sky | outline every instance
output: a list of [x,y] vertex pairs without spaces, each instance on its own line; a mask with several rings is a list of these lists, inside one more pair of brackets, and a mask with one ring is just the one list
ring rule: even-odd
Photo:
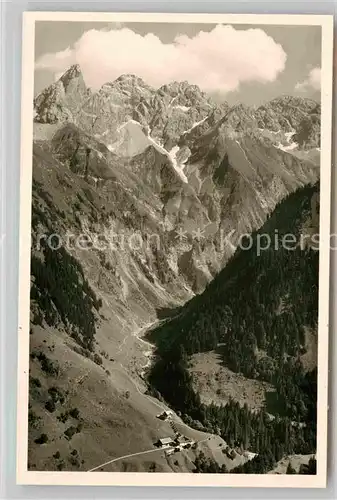
[[37,21],[35,33],[35,95],[54,82],[73,64],[79,64],[87,85],[95,89],[125,73],[132,73],[143,78],[145,82],[156,88],[171,81],[187,81],[198,86],[218,101],[226,101],[232,104],[240,102],[250,105],[259,105],[283,94],[320,99],[321,35],[321,28],[316,26],[282,26],[234,25],[159,23],[110,23]]

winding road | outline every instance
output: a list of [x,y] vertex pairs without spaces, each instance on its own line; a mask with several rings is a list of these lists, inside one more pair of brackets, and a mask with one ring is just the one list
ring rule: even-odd
[[[125,337],[118,351],[119,352],[127,346],[127,341],[134,337],[138,341],[146,346],[149,349],[143,353],[148,359],[147,363],[141,367],[143,371],[149,366],[150,362],[151,354],[154,348],[152,344],[142,338],[143,335],[157,324],[161,324],[161,321],[154,321],[140,328],[135,329],[132,333]],[[147,454],[156,453],[165,450],[171,451],[175,449],[175,446],[166,445],[160,448],[154,448],[125,455],[114,458],[87,471],[88,472],[93,472],[103,468],[106,466],[115,462],[121,460]],[[149,401],[153,405],[162,411],[166,411],[168,410],[172,411],[168,406],[161,403],[154,398],[144,393],[140,388],[135,380],[128,372],[121,362],[118,362],[119,367],[111,368],[111,370],[122,370],[125,375],[135,388],[138,393]],[[173,411],[172,414],[172,420],[182,426],[191,429],[188,425],[183,422]],[[206,438],[195,442],[199,444],[200,443],[208,441],[212,437],[216,437],[209,433]]]
[[[122,456],[113,459],[87,471],[88,472],[93,472],[119,460],[130,458],[136,456],[158,452],[165,450],[171,451],[175,449],[176,448],[169,445],[165,445],[167,446],[162,446],[161,448],[151,449]],[[195,442],[198,444],[205,442],[210,438],[208,436],[208,438]]]
[[[133,337],[149,349],[143,353],[148,359],[145,365],[141,367],[143,371],[149,366],[152,350],[153,352],[154,347],[151,343],[143,339],[142,336],[156,325],[161,323],[161,321],[155,321],[136,329],[127,336],[126,336],[118,350],[119,354],[126,346],[128,340]],[[165,450],[174,450],[174,447],[167,445],[160,448],[150,449],[121,456],[112,459],[89,470],[86,472],[93,472],[103,468],[108,465],[117,461],[145,454],[156,453]],[[154,406],[162,411],[172,410],[167,406],[158,402],[153,398],[142,391],[135,380],[131,377],[126,369],[121,362],[118,362],[119,368],[111,368],[110,370],[122,370],[128,379],[133,385],[138,393],[149,401]],[[182,421],[178,416],[173,413],[175,420],[178,424],[189,428],[189,426]],[[209,439],[209,435],[207,438],[196,442],[198,443],[204,442]]]
[[105,466],[117,461],[120,460],[133,457],[139,455],[152,453],[156,452],[161,451],[164,449],[175,449],[168,446],[156,449],[152,449],[135,453],[122,456],[115,458],[96,467],[86,472],[93,472],[104,467]]

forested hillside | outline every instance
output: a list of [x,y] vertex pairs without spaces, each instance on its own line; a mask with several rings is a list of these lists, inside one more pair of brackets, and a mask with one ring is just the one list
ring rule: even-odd
[[[200,296],[195,297],[181,310],[179,314],[152,333],[151,337],[157,344],[158,360],[150,375],[150,381],[172,405],[193,419],[202,421],[204,425],[219,426],[222,435],[228,442],[236,442],[255,451],[271,450],[275,460],[284,452],[312,453],[315,448],[316,406],[316,382],[317,370],[306,372],[300,358],[306,351],[305,328],[316,329],[318,304],[318,251],[300,236],[311,229],[315,217],[312,211],[312,201],[316,197],[318,185],[306,187],[294,193],[282,202],[260,230],[252,235],[253,243],[249,250],[238,249],[232,259]],[[191,378],[187,370],[189,354],[216,349],[220,343],[224,365],[249,377],[262,379],[273,383],[276,388],[266,410],[277,417],[271,421],[264,412],[253,415],[247,409],[231,403],[223,407],[213,407],[202,405],[198,396],[192,389]],[[272,243],[269,249],[258,251],[258,242],[265,233],[273,240],[278,235],[279,244]],[[281,244],[281,238],[291,232],[298,243],[286,248]]]

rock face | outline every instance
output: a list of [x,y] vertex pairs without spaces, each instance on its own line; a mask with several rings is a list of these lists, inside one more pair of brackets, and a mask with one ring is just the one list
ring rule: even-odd
[[[79,67],[74,65],[55,83],[38,95],[34,101],[36,126],[39,140],[43,135],[41,128],[57,124],[57,129],[50,143],[50,153],[70,169],[73,175],[78,175],[98,188],[102,186],[106,192],[120,190],[137,199],[138,205],[145,192],[144,208],[155,222],[160,238],[165,241],[164,259],[171,274],[184,279],[184,286],[191,292],[200,292],[215,273],[221,269],[233,252],[241,235],[260,227],[279,201],[297,188],[316,181],[319,175],[320,105],[308,99],[283,96],[255,109],[240,104],[229,108],[227,103],[217,104],[197,87],[186,82],[172,82],[157,89],[152,88],[136,75],[122,75],[114,81],[106,83],[97,93],[87,88]],[[109,182],[117,176],[116,184]],[[132,225],[137,229],[136,218]]]
[[36,122],[53,124],[68,121],[75,122],[78,114],[78,109],[91,95],[90,91],[86,86],[82,74],[78,65],[74,65],[62,75],[60,79],[40,93],[34,100],[35,118]]

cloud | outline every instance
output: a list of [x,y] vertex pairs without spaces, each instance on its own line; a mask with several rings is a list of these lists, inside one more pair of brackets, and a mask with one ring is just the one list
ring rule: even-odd
[[308,76],[304,81],[300,82],[299,82],[295,85],[295,89],[301,92],[305,92],[308,90],[314,90],[319,91],[321,87],[321,69],[320,67],[316,67],[312,69],[311,69]]
[[65,50],[55,53],[47,53],[41,56],[36,63],[35,66],[36,69],[48,69],[56,73],[62,72],[74,63],[76,54],[69,46]]
[[277,43],[261,29],[240,30],[228,25],[218,25],[210,32],[201,31],[193,37],[178,35],[171,44],[164,44],[155,34],[140,35],[128,28],[124,27],[107,30],[90,30],[84,33],[71,49],[70,47],[61,52],[44,54],[36,63],[36,69],[46,69],[58,74],[60,71],[64,71],[73,63],[79,63],[87,84],[94,88],[98,88],[103,84],[116,78],[124,73],[133,73],[143,78],[147,83],[156,87],[174,80],[185,80],[198,85],[204,90],[226,92],[237,90],[240,84],[246,82],[258,82],[265,83],[274,81],[284,69],[287,56],[281,45]]

